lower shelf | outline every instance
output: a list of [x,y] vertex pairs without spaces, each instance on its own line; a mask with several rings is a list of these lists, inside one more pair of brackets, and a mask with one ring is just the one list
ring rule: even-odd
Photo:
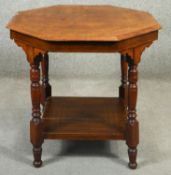
[[85,140],[95,140],[118,139],[125,139],[126,112],[122,100],[118,98],[84,97],[52,97],[47,100],[44,111],[43,116],[43,123],[44,139],[64,139]]

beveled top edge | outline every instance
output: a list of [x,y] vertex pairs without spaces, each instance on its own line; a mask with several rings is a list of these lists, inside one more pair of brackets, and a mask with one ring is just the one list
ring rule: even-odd
[[[141,35],[143,35],[152,32],[160,30],[162,28],[161,26],[153,16],[152,14],[146,11],[138,10],[130,8],[121,7],[110,5],[90,5],[72,4],[70,5],[55,5],[44,7],[42,7],[31,9],[19,11],[17,13],[10,21],[6,26],[6,28],[10,29],[11,31],[15,31],[20,33],[23,34],[34,37],[38,39],[40,39],[46,41],[53,42],[57,41],[61,42],[62,41],[66,42],[71,41],[75,42],[78,41],[86,41],[91,42],[95,41],[104,42],[116,42],[127,39]],[[91,40],[87,39],[81,40],[83,39],[78,40],[80,39],[73,40],[75,39],[61,39],[55,40],[44,37],[35,36],[30,34],[31,33],[23,32],[19,31],[21,30],[13,29],[13,26],[12,28],[11,23],[16,16],[22,13],[28,12],[31,11],[35,11],[41,9],[47,9],[53,7],[66,7],[68,6],[75,7],[73,6],[82,7],[104,7],[119,8],[131,10],[143,13],[149,14],[153,19],[156,23],[156,24],[151,26],[145,27],[142,31],[137,34],[133,34],[136,33],[136,29],[134,32],[128,33],[127,32],[126,36],[122,35],[112,36],[111,39],[102,39],[104,38],[99,39],[95,39]]]

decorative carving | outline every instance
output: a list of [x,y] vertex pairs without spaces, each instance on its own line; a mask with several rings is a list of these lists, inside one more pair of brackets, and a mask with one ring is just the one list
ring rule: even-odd
[[148,42],[144,44],[136,47],[134,48],[129,49],[122,51],[121,52],[122,55],[126,55],[130,57],[130,58],[134,60],[134,63],[138,64],[140,62],[141,58],[141,56],[146,47],[149,47],[152,43],[153,42]]
[[126,142],[129,148],[128,147],[129,163],[129,167],[133,169],[136,168],[137,165],[136,160],[137,150],[136,148],[139,142],[139,132],[138,122],[136,119],[137,116],[136,111],[137,93],[137,84],[138,76],[137,63],[134,62],[134,60],[131,60],[127,63],[129,63],[128,80],[129,83],[128,88],[128,114],[127,118],[126,137]]
[[33,47],[27,44],[26,44],[19,40],[14,40],[17,45],[23,49],[27,57],[27,59],[30,64],[34,62],[34,60],[36,57],[37,56],[40,54],[42,55],[46,53],[47,51],[42,50],[38,48]]
[[33,165],[36,167],[40,167],[42,163],[41,158],[41,154],[42,150],[41,146],[43,142],[42,122],[41,118],[40,105],[40,82],[39,84],[40,78],[40,71],[39,67],[40,63],[40,60],[38,56],[37,55],[33,62],[30,63],[31,68],[30,70],[31,88],[32,109],[32,119],[30,123],[30,131],[31,143],[33,144],[33,148],[34,160]]
[[39,70],[40,63],[42,59],[42,55],[46,53],[47,52],[38,48],[33,47],[28,44],[26,44],[23,42],[17,39],[14,39],[15,43],[24,50],[25,53],[27,57],[27,59],[30,64],[30,71],[31,89],[32,109],[32,118],[30,122],[30,138],[31,142],[33,145],[33,152],[34,158],[33,165],[36,167],[40,167],[42,164],[41,156],[42,152],[42,144],[44,139],[42,130],[43,130],[42,122],[41,117],[40,105],[41,95],[40,76],[40,68]]
[[[120,89],[120,98],[123,98],[126,102],[125,108],[127,111],[125,115],[127,115],[125,134],[126,142],[128,146],[129,163],[129,167],[133,169],[137,166],[136,160],[137,152],[137,146],[139,142],[139,125],[137,119],[136,109],[137,93],[137,85],[138,75],[137,66],[141,59],[141,56],[146,47],[150,46],[152,42],[150,41],[157,39],[158,34],[157,30],[149,33],[128,39],[115,42],[97,42],[77,42],[55,42],[47,41],[32,37],[30,37],[24,34],[10,30],[12,40],[13,38],[17,45],[23,49],[26,54],[28,62],[29,62],[31,67],[30,71],[31,87],[32,109],[32,118],[30,124],[30,134],[31,142],[33,145],[34,162],[33,163],[35,167],[40,167],[42,164],[41,156],[42,152],[42,144],[44,140],[45,136],[43,130],[43,123],[41,118],[40,103],[44,105],[45,101],[51,94],[51,87],[48,81],[48,51],[83,52],[108,52],[120,52],[122,56],[121,63],[122,73],[122,77]],[[40,71],[39,66],[41,61],[42,69],[42,87],[40,84]],[[71,139],[75,137],[73,133],[67,135],[68,139],[71,134]],[[53,126],[48,125],[50,130],[46,132],[48,133],[52,129],[53,131]],[[53,135],[53,137],[59,137],[58,132]],[[119,134],[118,138],[122,138],[124,134]],[[62,137],[66,138],[65,134],[61,134],[61,139]],[[109,137],[104,135],[103,138],[107,139]],[[118,115],[120,115],[120,109],[119,107]],[[52,137],[47,135],[46,139]],[[43,47],[44,49],[39,49],[39,47]],[[45,115],[49,116],[52,114],[47,114]],[[84,134],[83,132],[83,137],[86,138]],[[55,109],[55,105],[54,107],[51,109]],[[129,66],[129,72],[128,69],[128,64]],[[38,48],[34,47],[37,46]]]

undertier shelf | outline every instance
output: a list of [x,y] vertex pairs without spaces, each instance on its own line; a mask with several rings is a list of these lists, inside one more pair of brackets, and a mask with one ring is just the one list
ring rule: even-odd
[[126,110],[122,100],[118,98],[112,98],[90,97],[50,97],[46,102],[46,103],[43,115],[43,130],[45,139],[60,139],[83,140],[96,140],[117,139],[125,139],[126,114]]

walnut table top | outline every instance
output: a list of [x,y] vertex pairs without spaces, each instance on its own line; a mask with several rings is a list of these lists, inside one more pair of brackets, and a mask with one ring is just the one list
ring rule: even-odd
[[15,31],[38,38],[43,40],[52,41],[118,41],[126,39],[158,30],[160,26],[156,20],[149,13],[140,11],[117,7],[111,6],[65,6],[59,5],[61,6],[56,6],[48,7],[20,12],[16,15],[8,25],[8,28]]

